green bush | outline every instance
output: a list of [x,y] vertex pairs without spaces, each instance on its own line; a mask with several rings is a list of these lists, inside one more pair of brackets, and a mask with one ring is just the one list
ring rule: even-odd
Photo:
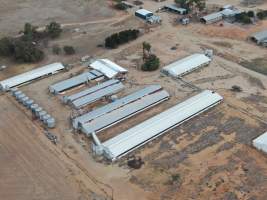
[[66,55],[71,55],[75,54],[75,50],[74,47],[70,46],[64,46],[63,48]]
[[247,12],[243,12],[241,13],[240,13],[236,15],[235,16],[236,21],[241,23],[248,24],[252,23],[252,21],[248,13]]
[[252,17],[250,18],[255,17],[255,15],[254,11],[248,11],[247,13],[248,17]]
[[127,10],[127,6],[124,4],[120,2],[116,4],[115,5],[114,7],[119,10]]
[[160,65],[160,61],[158,57],[156,55],[152,54],[146,59],[146,60],[144,64],[143,64],[141,69],[144,71],[154,71],[158,69]]

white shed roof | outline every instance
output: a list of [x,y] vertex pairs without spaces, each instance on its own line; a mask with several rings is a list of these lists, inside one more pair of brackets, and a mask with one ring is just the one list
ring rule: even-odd
[[109,78],[113,78],[114,77],[119,73],[126,73],[127,71],[127,70],[118,65],[111,61],[107,59],[99,59],[90,64],[90,67],[94,69],[99,71]]
[[49,74],[53,74],[60,70],[64,69],[64,66],[60,63],[54,63],[49,65],[48,65],[32,70],[7,79],[0,82],[0,86],[2,90],[9,90],[9,88],[11,88],[33,80]]
[[168,65],[164,67],[162,71],[175,77],[178,77],[190,72],[204,65],[206,65],[210,63],[211,59],[203,54],[195,54],[191,55],[182,59]]
[[152,12],[145,9],[140,9],[135,12],[141,15],[145,16],[153,14]]
[[267,153],[267,132],[264,133],[255,139],[253,141],[253,146],[258,149],[266,153]]
[[215,12],[217,13],[212,13],[208,15],[202,17],[202,19],[206,21],[208,23],[211,21],[215,21],[221,19],[222,19],[223,15],[221,12]]
[[107,141],[102,144],[104,149],[104,155],[109,159],[114,160],[121,157],[131,151],[139,147],[153,139],[177,126],[182,123],[188,120],[202,112],[218,104],[223,98],[218,94],[212,91],[206,90],[197,95],[192,97],[181,103],[155,116],[132,128],[114,137]]

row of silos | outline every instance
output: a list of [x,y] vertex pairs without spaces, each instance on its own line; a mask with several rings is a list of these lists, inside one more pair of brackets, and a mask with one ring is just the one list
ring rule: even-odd
[[23,104],[26,108],[30,109],[34,116],[44,123],[44,125],[48,127],[49,128],[54,128],[56,124],[56,123],[55,119],[48,114],[45,110],[37,104],[31,99],[25,95],[22,91],[20,91],[16,88],[12,88],[11,92],[12,94],[19,103]]

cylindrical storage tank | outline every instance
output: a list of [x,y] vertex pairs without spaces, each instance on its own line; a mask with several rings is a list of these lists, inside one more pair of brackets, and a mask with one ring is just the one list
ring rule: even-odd
[[22,94],[22,91],[16,91],[13,93],[13,97],[14,95],[15,97],[20,94]]
[[27,96],[23,93],[19,95],[16,97],[16,98],[18,102],[21,102],[22,97],[23,98]]
[[47,114],[43,116],[41,120],[46,124],[47,120],[52,117],[48,114]]
[[25,94],[20,91],[19,91],[15,93],[15,97],[18,101],[18,99],[22,94]]
[[38,107],[34,110],[34,114],[38,117],[40,116],[40,112],[44,110],[43,109],[42,107]]
[[11,93],[14,97],[15,95],[15,94],[18,90],[18,88],[14,87],[16,88],[12,88],[11,91]]
[[39,114],[39,119],[42,120],[43,119],[43,115],[44,117],[47,113],[47,112],[43,110],[43,112],[42,110]]
[[36,108],[40,107],[39,106],[38,104],[32,104],[30,107],[31,111],[34,112]]
[[29,99],[29,97],[25,96],[27,97],[25,97],[21,99],[23,105],[26,106],[26,101],[30,100]]
[[27,108],[30,108],[32,104],[33,106],[34,102],[32,99],[30,99],[25,102]]
[[18,100],[21,104],[22,102],[22,100],[27,96],[25,94],[21,94],[18,98]]
[[48,128],[54,128],[55,127],[55,123],[56,123],[54,118],[52,117],[48,119],[47,119],[46,123]]

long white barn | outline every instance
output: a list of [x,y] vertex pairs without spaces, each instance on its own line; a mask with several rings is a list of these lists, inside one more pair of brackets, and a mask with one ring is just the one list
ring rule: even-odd
[[60,63],[53,63],[30,71],[23,73],[13,77],[7,79],[0,82],[0,89],[4,91],[8,91],[10,88],[21,85],[34,80],[42,77],[47,75],[54,74],[63,69],[64,69],[64,66]]
[[132,128],[114,137],[103,143],[102,142],[103,153],[106,158],[113,161],[123,156],[159,136],[179,125],[188,120],[199,114],[220,103],[224,99],[219,94],[208,90],[205,90],[199,94],[190,98],[183,102],[155,116]]
[[170,75],[174,77],[180,77],[196,69],[209,64],[211,61],[211,59],[203,54],[194,54],[174,62],[166,66],[162,69],[162,72],[168,75]]

